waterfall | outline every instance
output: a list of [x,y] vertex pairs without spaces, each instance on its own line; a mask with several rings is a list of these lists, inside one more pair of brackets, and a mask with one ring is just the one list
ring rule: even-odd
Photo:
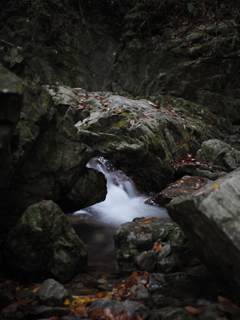
[[92,158],[87,165],[87,167],[96,169],[104,174],[107,179],[107,195],[105,201],[96,204],[92,206],[75,212],[74,215],[78,216],[84,214],[92,216],[100,222],[106,224],[117,226],[122,223],[131,221],[136,217],[149,217],[168,218],[167,210],[165,208],[149,205],[144,203],[148,196],[144,195],[139,195],[133,181],[121,171],[114,168],[110,162],[102,157],[97,158]]
[[132,180],[121,171],[114,168],[110,162],[102,157],[97,158],[92,158],[87,165],[88,168],[93,168],[101,172],[106,176],[107,182],[107,195],[105,200],[92,206],[80,210],[68,215],[69,221],[72,223],[73,227],[79,236],[87,246],[89,255],[88,264],[91,267],[104,268],[104,270],[113,268],[117,269],[117,264],[114,255],[113,235],[117,226],[125,222],[130,222],[136,217],[148,217],[169,218],[166,209],[144,203],[148,196],[139,194]]

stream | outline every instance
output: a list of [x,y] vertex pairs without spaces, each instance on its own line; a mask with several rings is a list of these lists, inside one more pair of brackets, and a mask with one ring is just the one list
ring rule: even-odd
[[88,168],[92,168],[101,172],[106,176],[107,182],[107,195],[105,201],[98,203],[94,205],[69,214],[68,217],[78,235],[87,246],[89,254],[88,265],[93,266],[107,268],[117,268],[117,264],[114,255],[114,250],[113,235],[116,229],[120,224],[131,221],[137,217],[146,217],[169,218],[166,208],[151,205],[143,203],[150,197],[138,192],[133,181],[121,171],[116,169],[109,161],[102,157],[92,158],[87,165]]

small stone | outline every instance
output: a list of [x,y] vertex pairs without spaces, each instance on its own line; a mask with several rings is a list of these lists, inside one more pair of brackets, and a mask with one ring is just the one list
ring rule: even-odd
[[35,295],[41,302],[43,304],[50,306],[64,306],[64,302],[66,298],[67,299],[72,300],[72,298],[66,289],[59,283],[53,279],[48,279],[43,282],[43,283],[40,288],[36,291]]

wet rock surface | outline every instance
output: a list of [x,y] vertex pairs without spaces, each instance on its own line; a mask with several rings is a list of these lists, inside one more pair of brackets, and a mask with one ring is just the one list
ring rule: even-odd
[[238,274],[240,257],[239,248],[239,196],[240,192],[239,187],[239,180],[240,170],[238,168],[220,179],[205,186],[191,194],[173,200],[166,206],[171,217],[179,224],[186,234],[190,242],[210,271],[214,273],[220,279],[232,288],[232,295],[239,298],[239,290],[240,280]]
[[146,270],[151,272],[155,271],[169,273],[181,268],[191,256],[191,249],[188,244],[187,239],[177,224],[170,220],[151,218],[135,218],[132,222],[128,222],[119,226],[114,235],[115,251],[116,258],[120,269],[125,271]]
[[15,227],[8,236],[4,248],[4,256],[8,266],[17,277],[29,282],[34,281],[39,281],[44,278],[53,277],[62,282],[66,282],[86,267],[87,263],[87,249],[75,232],[64,214],[58,206],[53,201],[47,201],[38,203],[29,207],[22,216]]
[[[114,166],[124,168],[126,172],[130,172],[140,189],[145,191],[160,190],[174,178],[170,162],[173,157],[179,158],[189,152],[196,153],[203,141],[212,137],[220,137],[222,132],[231,128],[227,120],[218,119],[206,109],[200,114],[196,105],[180,99],[160,96],[154,98],[154,102],[143,99],[132,99],[102,92],[90,93],[82,89],[74,89],[63,86],[44,86],[51,96],[57,109],[65,105],[64,117],[70,117],[71,121],[77,120],[65,110],[78,113],[81,120],[75,123],[80,141],[91,148],[95,154],[100,154],[111,160]],[[209,124],[218,121],[223,131],[219,131]],[[65,109],[68,104],[69,109]]]
[[169,186],[160,192],[147,200],[146,199],[146,203],[154,205],[164,206],[169,203],[172,199],[183,195],[191,193],[195,190],[199,189],[206,184],[211,182],[211,180],[204,178],[193,176],[194,177],[189,176],[185,176],[180,179],[168,185]]

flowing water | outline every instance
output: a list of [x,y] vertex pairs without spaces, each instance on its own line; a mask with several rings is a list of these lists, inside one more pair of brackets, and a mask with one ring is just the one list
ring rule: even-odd
[[105,265],[106,261],[112,265],[116,265],[113,252],[113,235],[116,228],[122,223],[131,221],[137,217],[149,217],[168,218],[167,209],[151,205],[145,204],[145,200],[149,198],[148,196],[139,194],[132,180],[122,172],[114,168],[110,162],[102,157],[98,158],[92,158],[87,165],[87,167],[96,169],[104,174],[107,179],[107,195],[105,201],[96,204],[90,207],[85,208],[68,215],[69,219],[72,223],[74,228],[80,237],[87,245],[89,253],[89,265]]

